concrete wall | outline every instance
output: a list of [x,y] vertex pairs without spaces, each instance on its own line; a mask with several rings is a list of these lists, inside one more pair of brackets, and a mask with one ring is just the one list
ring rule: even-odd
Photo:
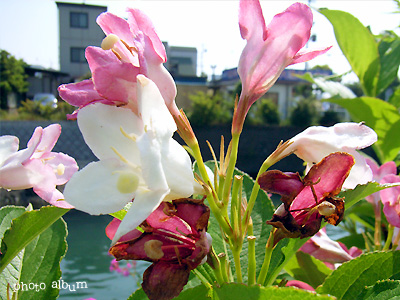
[[[274,151],[280,140],[288,140],[302,130],[298,128],[270,126],[266,127],[245,126],[240,142],[239,149],[238,167],[244,171],[252,175],[256,175],[260,166],[266,157]],[[97,160],[85,143],[75,121],[61,121],[62,133],[53,151],[65,153],[75,158],[81,168],[92,161]],[[205,160],[212,159],[206,140],[210,142],[218,156],[219,151],[221,135],[224,135],[226,147],[231,137],[229,126],[214,126],[212,127],[194,128],[197,137]],[[36,127],[40,126],[44,127],[55,122],[45,121],[0,121],[0,135],[14,135],[20,138],[20,149],[25,148],[27,143]],[[296,156],[292,155],[281,162],[276,166],[283,171],[303,171],[302,163]],[[175,137],[181,144],[182,141],[177,134]]]

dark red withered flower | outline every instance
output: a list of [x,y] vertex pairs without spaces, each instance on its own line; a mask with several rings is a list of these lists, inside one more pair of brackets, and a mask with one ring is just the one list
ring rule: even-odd
[[[137,229],[133,230],[119,239],[117,243],[111,247],[109,251],[118,260],[145,260],[153,263],[144,273],[142,287],[150,300],[169,300],[179,295],[188,280],[190,271],[198,266],[205,258],[209,251],[211,242],[208,240],[206,231],[210,212],[208,207],[204,205],[203,201],[183,198],[168,202],[163,202],[140,226],[143,232]],[[109,225],[105,231],[111,240],[120,222],[115,218]]]
[[261,175],[258,181],[262,189],[268,192],[281,195],[282,205],[278,207],[273,216],[267,223],[279,229],[276,237],[303,238],[311,236],[318,232],[320,228],[322,219],[324,219],[332,225],[336,225],[342,220],[344,211],[344,203],[343,198],[334,197],[341,191],[343,183],[347,177],[354,163],[354,158],[350,154],[342,152],[336,152],[329,155],[324,158],[310,169],[306,176],[302,179],[298,173],[285,173],[275,170],[267,171]]

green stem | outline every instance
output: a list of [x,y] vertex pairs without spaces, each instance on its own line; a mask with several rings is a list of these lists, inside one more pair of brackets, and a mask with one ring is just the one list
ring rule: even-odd
[[260,189],[258,182],[259,177],[271,166],[271,164],[267,158],[264,162],[259,170],[255,181],[253,187],[244,216],[242,220],[242,225],[245,229],[249,221],[251,213],[254,207],[257,196]]
[[213,248],[211,248],[211,250],[209,254],[212,260],[212,261],[213,266],[212,267],[217,280],[217,282],[220,285],[225,282],[224,281],[222,274],[221,265],[220,261]]
[[197,269],[193,269],[192,271],[196,276],[202,283],[204,285],[209,289],[213,288],[212,287],[212,286],[203,274]]
[[376,250],[380,250],[381,248],[381,203],[380,201],[376,204],[375,209],[375,223],[374,242],[374,249]]
[[270,261],[272,253],[274,246],[274,234],[275,230],[272,230],[268,239],[266,246],[265,256],[264,259],[260,272],[257,282],[259,284],[264,285],[267,275],[270,263]]
[[392,241],[394,230],[394,226],[389,224],[388,231],[388,235],[384,246],[382,250],[385,251],[389,250],[390,246],[390,245]]
[[234,259],[235,267],[236,271],[237,281],[238,283],[242,283],[243,282],[241,268],[240,257],[241,249],[242,251],[242,246],[238,247],[232,247],[232,251]]
[[207,198],[210,208],[217,220],[223,231],[230,235],[232,234],[232,229],[227,218],[224,218],[219,207],[219,202],[217,198],[217,195],[210,180],[201,154],[200,149],[198,144],[194,144],[191,148],[198,167],[203,180],[211,188],[206,190],[207,194]]
[[221,268],[223,280],[225,282],[230,282],[229,277],[229,269],[227,265],[226,254],[224,253],[220,253],[218,256],[221,264]]
[[233,133],[232,135],[232,139],[231,143],[232,143],[231,153],[229,159],[228,167],[227,169],[226,176],[223,188],[223,196],[222,200],[225,205],[228,206],[230,191],[233,175],[237,159],[239,141],[240,133]]
[[251,222],[248,227],[248,234],[249,234],[247,238],[248,242],[248,285],[250,286],[255,284],[256,280],[256,267],[255,246],[256,238],[253,234],[253,225]]

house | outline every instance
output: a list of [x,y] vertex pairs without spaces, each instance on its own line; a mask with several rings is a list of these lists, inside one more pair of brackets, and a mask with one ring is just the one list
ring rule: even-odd
[[60,71],[64,73],[68,73],[71,77],[65,82],[71,82],[77,80],[81,77],[86,75],[90,72],[88,64],[85,57],[85,48],[90,45],[99,46],[105,35],[96,22],[96,17],[107,10],[107,6],[90,5],[59,2],[56,2],[59,14],[59,49]]

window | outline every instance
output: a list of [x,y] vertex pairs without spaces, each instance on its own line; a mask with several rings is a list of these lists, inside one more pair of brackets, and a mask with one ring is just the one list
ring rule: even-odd
[[88,28],[88,15],[87,13],[75,12],[70,12],[70,27],[75,28]]
[[85,54],[85,48],[72,47],[70,50],[70,54],[71,62],[78,63],[86,63]]

